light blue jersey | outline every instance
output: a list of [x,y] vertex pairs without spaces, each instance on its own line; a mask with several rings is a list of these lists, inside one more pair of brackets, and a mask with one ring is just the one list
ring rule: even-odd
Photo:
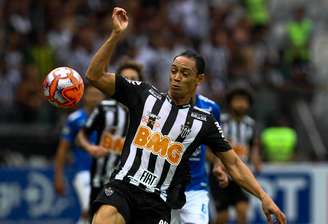
[[[76,145],[75,140],[78,133],[81,128],[82,128],[88,117],[88,116],[87,112],[83,109],[79,109],[68,116],[66,123],[62,131],[61,138],[69,142],[70,144],[70,148],[73,154],[73,162],[72,166],[76,172],[87,170],[90,170],[91,162],[91,156],[84,150]],[[89,136],[89,141],[92,143],[96,142],[96,135],[97,134],[93,133]]]
[[[186,191],[206,189],[207,191],[208,180],[208,176],[205,169],[206,151],[206,147],[207,146],[203,145],[199,147],[198,147],[192,155],[189,160],[191,180],[190,184],[187,187]],[[211,112],[215,118],[216,120],[220,122],[220,108],[218,104],[217,104],[213,101],[201,95],[196,94],[196,106],[203,109]]]

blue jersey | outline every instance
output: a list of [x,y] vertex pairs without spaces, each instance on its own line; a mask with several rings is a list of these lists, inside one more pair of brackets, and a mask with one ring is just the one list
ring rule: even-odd
[[[62,131],[62,133],[61,138],[69,142],[70,144],[70,148],[73,154],[73,162],[72,166],[77,172],[85,170],[90,170],[91,164],[91,156],[84,150],[76,145],[75,140],[78,133],[81,128],[82,128],[88,117],[88,116],[87,112],[83,109],[79,109],[68,116],[66,123]],[[96,142],[96,135],[97,134],[93,133],[89,136],[89,141],[93,143]]]
[[[191,178],[191,182],[187,187],[186,191],[196,190],[207,189],[208,181],[208,176],[205,169],[206,151],[206,147],[207,146],[203,145],[199,147],[198,147],[192,155],[189,160]],[[218,104],[217,104],[213,101],[201,95],[196,95],[196,106],[200,108],[211,112],[217,120],[218,121],[220,122],[220,108]]]

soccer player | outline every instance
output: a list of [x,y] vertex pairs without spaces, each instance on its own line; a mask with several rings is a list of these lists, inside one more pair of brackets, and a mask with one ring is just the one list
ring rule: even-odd
[[[84,126],[78,133],[78,142],[87,152],[93,156],[91,168],[91,183],[90,206],[106,183],[107,184],[114,169],[119,163],[121,153],[129,122],[128,117],[128,111],[126,107],[113,99],[102,101],[98,107],[94,109]],[[120,64],[116,72],[129,80],[140,81],[142,80],[142,65],[139,64],[133,61],[125,61]],[[88,140],[87,136],[94,132],[96,131],[98,139],[93,143]]]
[[261,200],[264,212],[271,222],[271,214],[275,215],[281,223],[286,223],[284,215],[269,196],[263,190],[249,169],[239,158],[224,138],[219,124],[210,113],[192,105],[192,99],[195,95],[196,89],[204,77],[205,62],[203,58],[196,53],[188,51],[176,56],[171,65],[169,89],[167,93],[161,93],[155,88],[143,82],[128,80],[119,75],[105,72],[114,49],[123,32],[128,27],[128,16],[124,9],[115,7],[112,14],[113,30],[110,36],[98,50],[92,59],[87,71],[87,77],[91,84],[128,107],[130,116],[130,124],[123,149],[119,169],[113,173],[113,177],[98,196],[92,208],[95,212],[93,219],[93,224],[111,223],[136,223],[151,224],[155,223],[164,224],[170,223],[171,209],[181,208],[185,202],[185,193],[186,186],[189,181],[189,156],[202,144],[208,145],[223,162],[229,173],[238,183]]
[[[228,113],[222,115],[221,120],[221,124],[224,134],[231,144],[237,155],[246,163],[251,161],[257,171],[260,171],[261,167],[261,163],[259,147],[259,142],[254,120],[250,117],[247,114],[252,104],[252,96],[249,90],[243,86],[237,86],[228,91],[226,98],[228,109]],[[210,175],[210,186],[213,197],[214,198],[217,212],[216,224],[221,224],[228,223],[229,219],[228,206],[234,206],[237,217],[237,223],[242,224],[247,223],[247,213],[249,205],[248,202],[248,195],[235,181],[231,180],[225,184],[228,186],[218,187],[220,184],[215,175]],[[213,169],[215,174],[225,175],[222,168],[215,166]],[[215,164],[219,166],[221,164]],[[225,180],[229,180],[227,177]]]
[[[100,102],[104,96],[100,91],[92,86],[88,86],[85,90],[83,101],[83,107],[70,114],[62,131],[55,159],[55,176],[54,180],[55,190],[58,194],[63,195],[65,194],[64,176],[64,167],[69,153],[73,153],[73,161],[71,165],[74,170],[75,174],[73,181],[73,185],[78,196],[81,209],[81,214],[78,224],[88,223],[89,198],[90,190],[90,173],[91,157],[82,149],[75,144],[75,139],[78,132],[85,122],[90,113]],[[89,139],[95,140],[96,135],[92,135]]]
[[[187,186],[185,194],[186,194],[186,202],[182,209],[172,211],[172,217],[171,224],[182,224],[201,223],[205,224],[209,222],[209,213],[208,208],[209,204],[208,187],[208,176],[205,167],[206,151],[206,147],[207,146],[203,145],[198,147],[189,159],[190,172],[191,176],[191,183]],[[198,107],[211,112],[216,120],[220,122],[220,108],[218,104],[211,100],[201,95],[197,94],[195,98],[195,105]]]

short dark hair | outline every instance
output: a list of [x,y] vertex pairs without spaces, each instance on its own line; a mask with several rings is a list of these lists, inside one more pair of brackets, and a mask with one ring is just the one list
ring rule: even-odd
[[198,53],[195,51],[191,50],[187,50],[179,54],[174,57],[174,61],[177,57],[182,56],[194,59],[196,63],[196,66],[198,74],[204,74],[205,70],[205,61],[203,57]]
[[142,81],[143,81],[143,65],[135,61],[131,60],[123,60],[118,66],[116,73],[121,75],[121,72],[125,69],[132,69],[136,71],[139,77],[139,80]]
[[252,91],[249,86],[243,85],[236,85],[229,89],[226,95],[226,102],[230,107],[231,102],[235,96],[242,96],[246,98],[251,106],[253,105],[253,95]]

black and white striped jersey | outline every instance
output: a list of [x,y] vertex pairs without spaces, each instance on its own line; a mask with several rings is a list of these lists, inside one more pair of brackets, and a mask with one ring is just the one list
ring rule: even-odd
[[113,171],[118,165],[120,161],[120,157],[124,142],[124,138],[125,138],[129,121],[128,118],[128,109],[124,106],[115,100],[103,100],[99,105],[90,115],[84,127],[84,131],[88,134],[96,131],[98,137],[97,144],[101,145],[110,151],[109,155],[105,157],[99,158],[93,158],[91,169],[91,186],[97,188],[103,187],[109,180],[111,175]]
[[175,105],[168,95],[160,92],[155,88],[147,84],[142,82],[127,80],[116,74],[116,91],[113,97],[128,107],[130,116],[130,123],[121,158],[121,162],[119,168],[113,177],[117,181],[121,181],[132,184],[146,191],[156,193],[173,208],[180,208],[185,202],[185,198],[184,193],[186,184],[190,181],[188,159],[197,147],[203,144],[207,145],[216,153],[229,150],[230,146],[224,138],[219,124],[210,113],[190,104],[179,106]]
[[237,120],[233,118],[230,114],[226,113],[221,115],[221,123],[222,129],[226,137],[234,148],[237,154],[245,161],[247,161],[249,156],[249,151],[253,145],[256,137],[256,132],[255,121],[250,117],[246,115],[240,120]]

